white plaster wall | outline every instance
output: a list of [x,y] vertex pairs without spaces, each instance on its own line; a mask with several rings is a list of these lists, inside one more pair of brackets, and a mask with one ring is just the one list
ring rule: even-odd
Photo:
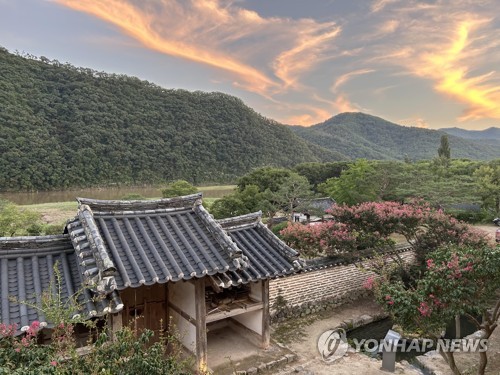
[[[170,283],[168,289],[168,299],[169,303],[175,306],[179,309],[183,311],[194,319],[196,319],[195,296],[195,288],[192,283],[180,281],[176,283]],[[172,309],[168,309],[172,317],[172,321],[180,335],[181,341],[184,346],[193,352],[196,350],[196,327]]]
[[172,318],[172,322],[175,326],[175,330],[179,333],[181,344],[193,353],[197,352],[196,351],[196,329],[194,325],[189,322],[181,316],[176,312],[171,309],[170,314]]
[[169,284],[168,290],[169,292],[169,301],[192,317],[196,319],[195,294],[195,288],[192,283],[188,282],[178,281],[180,282]]
[[259,282],[254,282],[250,283],[250,297],[255,300],[258,301],[262,301],[262,281],[257,281]]
[[262,335],[262,309],[245,313],[233,317],[231,318],[240,323],[246,327],[260,335]]

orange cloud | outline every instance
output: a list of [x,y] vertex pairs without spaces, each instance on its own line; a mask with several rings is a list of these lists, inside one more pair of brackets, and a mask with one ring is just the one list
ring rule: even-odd
[[362,75],[374,72],[376,70],[370,69],[361,69],[359,70],[353,71],[342,75],[335,81],[331,88],[332,93],[333,92],[337,92],[337,90],[351,79],[356,76]]
[[[99,1],[93,0],[56,0],[61,4],[76,10],[88,13],[111,23],[149,48],[160,52],[206,64],[229,71],[245,81],[247,89],[257,92],[266,92],[271,87],[276,85],[271,79],[256,69],[226,55],[191,43],[164,37],[154,29],[155,15],[140,10],[124,1],[116,0]],[[218,9],[215,1],[198,2],[198,7],[204,6],[208,9],[218,13],[219,18],[228,18],[223,9]],[[248,12],[243,17],[251,18]]]
[[389,4],[397,2],[399,0],[375,0],[372,4],[371,9],[373,13],[379,12],[385,8]]
[[400,120],[397,123],[403,126],[410,127],[425,128],[429,128],[429,126],[428,122],[424,119],[420,117],[411,117],[413,118],[408,118]]
[[474,61],[479,51],[473,45],[475,41],[472,34],[490,21],[469,19],[458,24],[447,46],[441,46],[440,50],[436,51],[423,53],[419,64],[413,68],[418,75],[431,78],[435,81],[436,90],[466,104],[467,108],[459,119],[461,121],[483,118],[500,118],[500,85],[493,80],[489,80],[495,75],[495,71],[480,75],[472,75],[471,73],[476,67]]
[[[329,46],[326,42],[332,40],[340,33],[341,29],[329,23],[323,30],[319,30],[319,35],[303,35],[298,44],[293,48],[282,53],[276,58],[274,66],[276,76],[280,78],[285,84],[285,88],[292,87],[296,87],[299,74],[309,70],[313,65],[318,63],[321,58],[322,51]],[[315,32],[314,28],[311,32]]]

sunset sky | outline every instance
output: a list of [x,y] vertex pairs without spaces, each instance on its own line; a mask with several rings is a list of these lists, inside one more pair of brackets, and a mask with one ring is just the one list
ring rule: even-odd
[[261,114],[286,124],[312,125],[342,112],[359,111],[378,116],[402,125],[432,128],[457,127],[477,130],[500,125],[500,16],[498,0],[433,0],[423,1],[401,0],[87,0],[0,0],[0,45],[12,52],[18,51],[104,71],[136,76],[167,88],[223,92],[237,96]]

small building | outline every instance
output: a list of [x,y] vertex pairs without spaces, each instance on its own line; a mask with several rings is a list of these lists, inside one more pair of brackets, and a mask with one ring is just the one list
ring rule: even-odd
[[[149,201],[107,201],[78,198],[79,206],[77,216],[68,222],[63,236],[0,238],[0,321],[4,323],[16,323],[21,330],[35,320],[46,322],[46,318],[33,306],[40,305],[42,292],[55,288],[54,264],[61,283],[61,297],[66,300],[80,290],[74,312],[93,319],[105,316],[113,331],[131,323],[138,330],[147,328],[157,332],[171,322],[181,334],[182,345],[196,356],[198,368],[207,369],[209,332],[231,325],[246,335],[253,335],[263,348],[270,343],[269,279],[295,273],[303,265],[297,252],[287,246],[262,224],[260,213],[217,221],[203,208],[200,193],[189,196]],[[27,301],[28,305],[18,302]]]
[[292,214],[292,222],[309,223],[309,224],[319,222],[327,221],[332,219],[331,215],[329,215],[327,211],[336,203],[332,198],[328,197],[322,198],[316,198],[307,200],[303,200],[299,201],[297,206],[295,210]]

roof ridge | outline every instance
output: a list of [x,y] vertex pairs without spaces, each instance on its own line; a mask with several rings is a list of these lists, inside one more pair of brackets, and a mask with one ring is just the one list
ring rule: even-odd
[[193,207],[193,210],[202,221],[206,228],[213,234],[215,239],[230,256],[236,269],[243,269],[248,267],[248,258],[244,255],[242,251],[225,231],[222,227],[204,207],[202,204],[198,204]]
[[85,205],[80,205],[78,213],[79,217],[86,236],[97,263],[97,265],[104,276],[110,276],[115,274],[116,268],[107,251],[103,240],[93,216],[93,213],[89,206]]
[[57,235],[31,236],[5,237],[0,237],[0,250],[23,249],[29,249],[34,250],[38,249],[42,250],[52,246],[58,243],[63,243],[71,239],[69,237],[67,234],[61,234]]
[[99,211],[107,211],[111,212],[116,211],[135,211],[150,210],[172,208],[191,208],[197,201],[202,199],[202,192],[194,194],[170,198],[164,198],[153,200],[100,200],[80,197],[76,198],[80,206],[85,205],[89,206],[92,210]]
[[255,212],[234,217],[216,220],[221,225],[224,230],[231,230],[244,227],[251,226],[255,226],[261,221],[262,215],[262,211],[257,211],[259,212]]

